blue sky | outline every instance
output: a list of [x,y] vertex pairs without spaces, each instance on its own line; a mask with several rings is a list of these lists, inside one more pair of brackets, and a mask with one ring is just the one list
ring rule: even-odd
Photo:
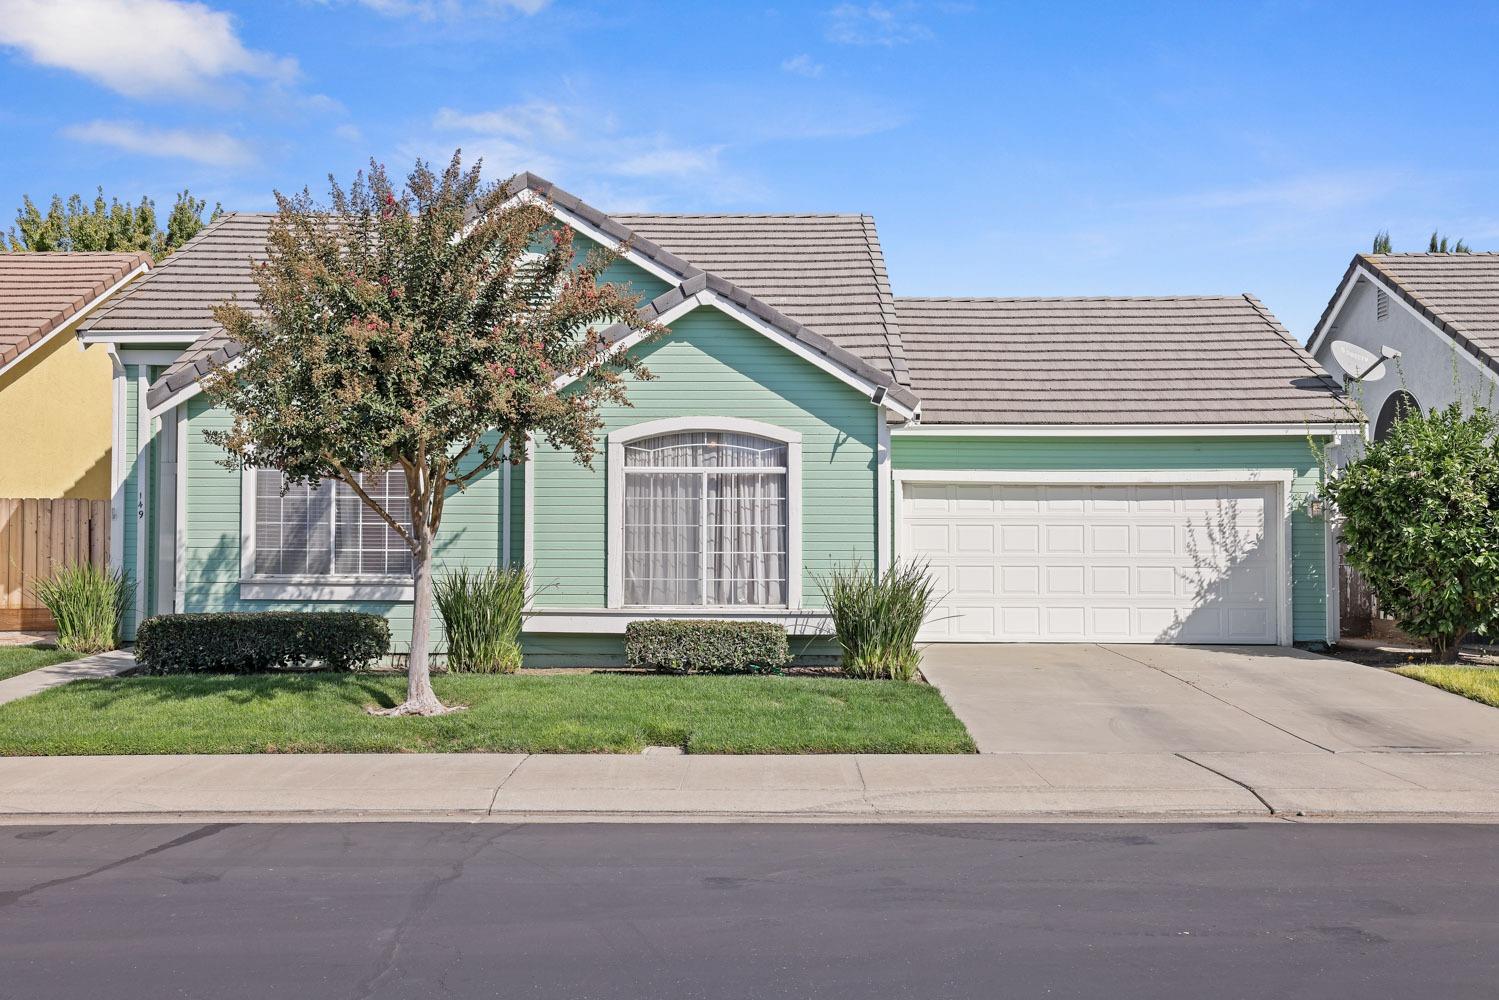
[[155,197],[162,209],[181,186],[228,208],[266,209],[273,189],[321,188],[329,171],[346,178],[373,155],[395,169],[463,147],[497,176],[529,167],[603,209],[868,212],[876,217],[896,293],[990,295],[1256,293],[1304,340],[1352,254],[1387,227],[1398,249],[1421,249],[1436,226],[1480,249],[1499,249],[1499,59],[1499,4],[1125,3],[1010,3],[587,4],[556,0],[66,0],[0,0],[0,223],[22,199],[76,191]]

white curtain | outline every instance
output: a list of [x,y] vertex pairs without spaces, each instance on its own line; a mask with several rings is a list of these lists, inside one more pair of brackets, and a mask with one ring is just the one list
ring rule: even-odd
[[629,605],[783,605],[787,598],[787,534],[786,445],[750,435],[709,432],[690,432],[659,436],[626,447],[625,496],[622,503],[624,600]]

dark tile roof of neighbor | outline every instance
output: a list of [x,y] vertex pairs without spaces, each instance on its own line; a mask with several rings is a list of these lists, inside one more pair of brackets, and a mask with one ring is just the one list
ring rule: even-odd
[[150,263],[149,255],[142,253],[88,252],[57,253],[0,253],[0,369],[5,368],[24,352],[73,320],[81,310],[137,269]]
[[[1499,253],[1392,253],[1388,254],[1359,254],[1353,260],[1339,291],[1360,264],[1389,283],[1402,298],[1492,369],[1499,372]],[[1337,299],[1336,293],[1317,328],[1322,329]]]
[[896,307],[914,389],[922,399],[922,424],[1204,424],[1353,422],[1356,418],[1333,381],[1254,297],[1101,298],[896,298]]

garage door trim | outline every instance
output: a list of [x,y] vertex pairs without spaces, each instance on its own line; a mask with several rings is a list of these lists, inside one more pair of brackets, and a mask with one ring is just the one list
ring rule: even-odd
[[1003,484],[1047,486],[1064,485],[1124,485],[1165,486],[1255,484],[1277,487],[1279,529],[1267,528],[1267,536],[1274,536],[1279,544],[1276,607],[1278,618],[1276,632],[1279,645],[1289,646],[1293,640],[1291,554],[1292,550],[1291,500],[1294,471],[1290,469],[1208,469],[1097,470],[1083,469],[1040,470],[900,469],[894,471],[894,515],[897,555],[911,551],[904,508],[907,484]]

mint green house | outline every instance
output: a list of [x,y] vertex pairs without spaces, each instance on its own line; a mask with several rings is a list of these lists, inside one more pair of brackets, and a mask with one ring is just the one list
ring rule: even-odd
[[[619,347],[640,353],[657,378],[632,387],[633,406],[608,410],[598,458],[590,469],[541,444],[448,502],[437,567],[524,564],[537,586],[525,637],[528,664],[617,663],[625,625],[638,618],[741,618],[785,623],[803,657],[831,653],[817,579],[835,565],[915,559],[928,563],[944,599],[925,636],[931,641],[1322,643],[1335,635],[1328,528],[1317,500],[1321,447],[1357,429],[1360,418],[1333,382],[1253,296],[1100,299],[898,298],[892,294],[872,218],[856,215],[605,215],[541,179],[522,174],[515,196],[539,199],[586,240],[629,248],[607,277],[644,294],[643,313],[668,325],[670,335],[640,346],[623,330]],[[268,216],[228,213],[83,325],[83,341],[107,344],[115,358],[115,562],[140,582],[126,635],[149,614],[350,607],[387,615],[399,639],[411,622],[408,568],[394,535],[335,484],[283,493],[275,472],[227,469],[202,433],[226,422],[199,391],[201,377],[239,352],[210,316],[216,303],[253,300],[250,263],[263,255]],[[366,489],[400,491],[390,475],[368,477]]]

